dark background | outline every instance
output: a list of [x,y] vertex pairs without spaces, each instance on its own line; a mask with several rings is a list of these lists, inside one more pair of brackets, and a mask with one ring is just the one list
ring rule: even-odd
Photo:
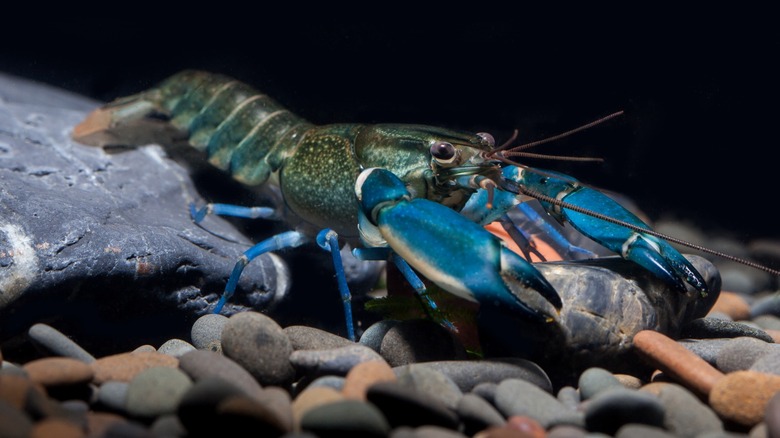
[[654,220],[666,214],[688,219],[708,230],[731,233],[740,240],[777,236],[775,207],[780,89],[777,61],[780,44],[775,24],[760,22],[773,16],[767,11],[694,10],[568,11],[566,15],[530,12],[473,10],[421,18],[413,11],[379,5],[374,11],[284,10],[259,14],[248,10],[206,11],[194,17],[163,15],[150,11],[126,17],[123,12],[96,18],[32,20],[21,19],[0,29],[0,71],[52,84],[96,99],[108,100],[145,89],[184,67],[206,69],[234,76],[263,90],[295,112],[316,123],[356,121],[422,123],[493,133],[500,142],[518,127],[525,142],[553,135],[622,109],[623,117],[560,142],[540,147],[537,152],[604,157],[604,165],[528,161],[532,165],[565,171],[587,182],[631,196]]

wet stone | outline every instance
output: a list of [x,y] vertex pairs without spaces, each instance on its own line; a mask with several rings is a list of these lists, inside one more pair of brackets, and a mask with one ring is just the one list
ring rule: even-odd
[[359,343],[368,347],[377,352],[380,352],[382,340],[388,331],[399,323],[400,321],[387,319],[389,320],[382,320],[375,323],[370,326],[364,331],[359,340]]
[[288,431],[292,430],[293,426],[293,420],[292,401],[289,393],[285,390],[278,387],[266,387],[258,396],[251,398],[262,406],[264,410],[274,417],[274,424],[279,425],[281,430]]
[[690,322],[683,327],[680,336],[699,339],[719,338],[753,337],[769,343],[773,342],[772,338],[765,332],[740,322],[728,321],[711,318],[700,318]]
[[490,403],[495,405],[495,395],[498,387],[498,383],[488,382],[486,383],[478,384],[470,392],[483,398]]
[[545,428],[560,424],[568,424],[578,426],[584,425],[584,420],[581,413],[573,412],[565,406],[549,393],[532,384],[520,379],[506,379],[498,385],[495,396],[495,404],[499,411],[506,417],[518,415],[531,417],[537,421]]
[[176,368],[160,367],[155,367],[144,371],[135,376],[128,384],[126,398],[126,409],[129,414],[139,417],[155,417],[166,414],[171,414],[175,412],[184,394],[192,385],[192,380],[182,371]]
[[[326,387],[338,391],[342,391],[345,385],[346,378],[341,376],[334,376],[331,375],[319,377],[313,380],[305,386],[305,389],[319,387]],[[303,382],[303,378],[301,382],[296,383],[296,391],[299,391],[299,386]],[[375,362],[365,362],[368,363],[378,363],[380,362]]]
[[13,406],[4,400],[0,399],[0,436],[15,437],[28,437],[34,425],[30,417],[21,410]]
[[413,363],[447,360],[467,359],[467,355],[464,348],[451,332],[430,320],[409,320],[400,322],[388,330],[382,340],[380,353],[392,367]]
[[764,355],[774,350],[774,345],[752,337],[739,337],[731,340],[723,347],[717,356],[716,363],[717,368],[724,373],[728,373],[734,371],[749,369],[756,361]]
[[207,313],[196,320],[191,329],[191,340],[193,345],[200,350],[209,350],[217,352],[221,352],[221,337],[223,329],[228,320],[226,316],[219,314]]
[[449,408],[454,410],[463,394],[457,385],[446,375],[438,371],[416,364],[400,366],[394,369],[398,384],[428,396],[439,401]]
[[355,400],[343,400],[316,407],[306,412],[301,420],[301,429],[310,431],[323,438],[332,437],[386,437],[390,430],[390,426],[380,411],[375,407],[368,403]]
[[155,352],[140,352],[136,353],[124,353],[103,357],[98,359],[90,365],[95,372],[94,382],[98,384],[112,380],[128,382],[139,373],[149,368],[162,366],[174,368],[178,367],[179,360],[171,356]]
[[585,422],[588,430],[612,435],[623,425],[633,423],[643,424],[663,428],[664,424],[664,407],[657,397],[646,392],[623,389],[616,389],[608,391],[604,391],[592,398],[585,407]]
[[321,350],[334,349],[342,347],[355,345],[355,343],[347,339],[313,327],[301,326],[288,326],[283,329],[284,333],[288,336],[294,350]]
[[169,355],[178,358],[187,353],[191,351],[195,351],[196,349],[193,345],[183,340],[179,339],[170,339],[164,343],[156,350],[160,353]]
[[622,387],[622,386],[616,377],[608,371],[602,368],[593,367],[584,371],[580,376],[578,386],[582,399],[588,399],[605,390],[612,388]]
[[558,392],[556,396],[557,400],[561,402],[563,405],[571,410],[576,410],[581,402],[581,395],[579,391],[573,387],[569,386],[563,386]]
[[407,426],[414,427],[426,425],[436,425],[451,429],[457,429],[459,422],[457,415],[449,408],[440,401],[428,395],[419,392],[395,382],[382,382],[372,385],[367,392],[367,400],[378,407],[392,427]]
[[246,369],[261,385],[276,385],[285,386],[291,383],[295,373],[289,359],[293,351],[290,341],[276,322],[265,315],[255,312],[243,312],[231,316],[223,329],[221,341],[224,354]]
[[149,427],[149,432],[157,437],[180,437],[186,435],[186,430],[176,415],[162,415],[155,420]]
[[397,378],[391,367],[385,361],[371,361],[358,364],[349,371],[343,382],[342,392],[346,398],[361,400],[365,400],[367,389],[375,383],[383,381],[395,381]]
[[[780,375],[780,351],[774,347],[770,352],[757,359],[748,370],[775,375]],[[777,345],[776,343],[771,345]]]
[[678,344],[684,347],[689,351],[697,355],[711,365],[716,365],[717,358],[720,352],[732,339],[706,339],[702,340],[694,339],[684,339],[678,341]]
[[543,369],[533,362],[520,358],[505,358],[501,359],[466,360],[450,361],[436,361],[414,364],[418,367],[429,368],[443,373],[455,382],[462,392],[470,392],[476,385],[489,382],[498,383],[506,379],[513,378],[525,380],[530,382],[549,392],[552,392],[552,383]]
[[769,400],[780,390],[780,376],[750,371],[737,371],[727,375],[715,384],[709,397],[709,404],[721,417],[751,428],[762,420]]
[[726,315],[732,320],[746,320],[750,319],[750,306],[740,293],[729,292],[726,290],[722,290],[721,293],[707,317],[711,317],[715,313]]
[[308,411],[317,407],[346,399],[340,392],[328,387],[312,387],[306,389],[293,400],[292,405],[293,424],[299,426],[302,418]]
[[764,417],[764,420],[769,437],[776,437],[780,436],[780,391],[773,396],[767,404]]
[[116,411],[122,412],[126,411],[126,403],[128,383],[126,382],[112,381],[102,383],[99,388],[97,394],[97,398],[100,403],[105,406]]
[[226,398],[233,396],[244,396],[245,392],[221,378],[209,377],[195,382],[181,397],[176,413],[185,429],[189,432],[194,434],[206,430],[211,430],[218,421],[216,410],[219,403]]
[[292,430],[287,418],[280,418],[274,410],[256,400],[243,396],[231,396],[221,401],[216,408],[220,420],[219,431],[226,436],[240,436],[246,434],[249,430],[254,436],[269,437],[278,437]]
[[94,372],[90,366],[81,360],[64,357],[52,357],[35,360],[27,363],[22,367],[26,372],[31,381],[35,382],[47,387],[58,386],[84,384],[90,382],[94,376]]
[[179,358],[179,367],[190,377],[195,381],[201,380],[214,377],[222,379],[230,384],[235,386],[247,395],[252,396],[258,394],[262,389],[261,385],[256,381],[252,375],[237,363],[231,359],[220,354],[209,350],[195,350],[187,353]]
[[767,330],[780,330],[780,318],[776,316],[772,315],[762,315],[752,319],[752,322],[759,326],[761,328]]
[[49,352],[55,355],[73,358],[88,363],[94,362],[95,358],[80,346],[58,330],[46,324],[40,323],[36,323],[28,330],[28,334],[35,344]]
[[352,345],[326,350],[300,350],[292,352],[289,357],[289,361],[299,374],[314,377],[325,375],[334,375],[345,376],[356,364],[372,361],[385,361],[379,354],[367,347],[357,344],[352,343]]

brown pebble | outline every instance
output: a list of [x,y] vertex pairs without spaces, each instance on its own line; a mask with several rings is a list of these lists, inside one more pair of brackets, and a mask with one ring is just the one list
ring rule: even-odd
[[709,313],[719,312],[729,316],[735,321],[750,320],[750,306],[744,298],[739,294],[727,291],[721,291],[715,303]]
[[93,378],[95,373],[88,363],[75,359],[64,357],[49,357],[31,361],[27,363],[22,367],[28,374],[31,381],[38,383],[44,386],[75,385],[90,382]]
[[627,374],[614,374],[614,377],[625,387],[629,389],[638,389],[645,383],[641,379],[635,376]]
[[32,438],[48,438],[52,437],[63,438],[79,438],[85,436],[85,432],[79,427],[73,423],[62,419],[52,418],[48,418],[36,423],[33,427],[29,437]]
[[360,363],[355,366],[347,373],[342,391],[345,398],[365,401],[368,387],[378,382],[387,381],[393,381],[397,380],[396,376],[391,367],[385,361],[370,361]]
[[132,352],[128,353],[122,353],[101,358],[90,364],[95,373],[94,382],[98,384],[113,380],[116,381],[128,382],[140,372],[153,367],[170,367],[174,368],[178,367],[179,360],[172,356],[155,352]]
[[292,404],[293,422],[294,430],[299,431],[301,419],[305,413],[313,408],[329,403],[337,401],[344,400],[344,396],[338,391],[332,388],[326,387],[314,387],[305,389],[301,394],[296,397]]
[[19,410],[23,410],[27,401],[29,391],[34,387],[32,382],[27,378],[22,376],[10,374],[0,375],[0,399],[5,401]]
[[728,374],[714,385],[709,397],[709,401],[711,408],[722,417],[746,426],[751,427],[762,421],[769,400],[780,391],[780,376],[752,371],[737,371]]
[[106,431],[112,426],[118,423],[126,423],[128,420],[118,414],[106,412],[90,411],[86,413],[87,427],[87,432],[89,436],[95,437],[104,436]]
[[684,386],[703,396],[708,395],[717,381],[723,378],[724,374],[719,371],[698,356],[668,337],[658,332],[650,330],[642,330],[634,336],[633,345],[639,355],[659,369],[665,374]]
[[770,329],[761,329],[763,330],[772,337],[773,341],[776,343],[780,343],[780,330]]
[[546,431],[539,423],[530,417],[520,416],[512,416],[508,418],[507,422],[504,426],[496,427],[498,426],[491,427],[474,435],[474,438],[543,438],[547,436]]

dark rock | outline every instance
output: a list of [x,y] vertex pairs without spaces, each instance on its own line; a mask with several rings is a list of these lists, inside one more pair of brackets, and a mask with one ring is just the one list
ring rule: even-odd
[[774,437],[780,436],[780,393],[777,393],[771,398],[767,404],[764,419],[769,437]]
[[355,343],[347,339],[313,327],[303,326],[287,326],[283,330],[290,340],[294,350],[318,350],[333,349],[348,346],[355,345]]
[[642,424],[664,428],[664,408],[660,400],[655,396],[646,392],[624,389],[615,389],[608,391],[604,391],[598,394],[585,405],[585,421],[587,429],[592,432],[599,432],[614,435],[621,426],[632,423]]
[[753,302],[751,306],[751,318],[755,318],[762,315],[771,315],[780,317],[780,294],[777,293],[773,293],[762,297]]
[[587,368],[597,366],[615,373],[636,372],[644,366],[631,349],[633,336],[641,330],[650,329],[677,337],[683,324],[694,319],[703,317],[713,305],[720,293],[720,277],[714,266],[703,258],[691,254],[688,258],[706,280],[711,292],[705,297],[692,290],[685,294],[670,290],[660,280],[634,263],[618,257],[608,257],[592,260],[540,263],[534,264],[562,296],[563,308],[557,321],[547,324],[535,323],[490,306],[482,305],[479,316],[481,344],[486,357],[509,356],[526,358],[541,365],[552,380],[560,385],[576,385],[579,374]]
[[301,419],[301,426],[303,430],[314,432],[320,438],[338,437],[354,438],[365,437],[386,437],[390,430],[390,426],[380,411],[369,403],[353,400],[344,400],[316,407],[306,412]]
[[213,430],[214,425],[218,424],[217,407],[222,400],[232,396],[245,396],[245,392],[222,378],[210,377],[195,382],[182,396],[177,409],[177,415],[181,422],[190,434],[196,435],[204,431]]
[[258,394],[262,391],[262,387],[247,370],[231,359],[220,354],[207,350],[198,350],[187,353],[179,359],[179,367],[195,381],[211,378],[220,378],[235,386],[249,396],[254,396]]
[[552,392],[552,385],[544,370],[534,363],[521,358],[492,358],[478,361],[467,360],[420,362],[414,367],[423,367],[432,369],[443,373],[455,382],[463,393],[469,392],[477,385],[489,382],[499,383],[503,380],[510,378],[522,379],[530,382],[549,392]]
[[370,326],[364,331],[359,340],[359,343],[368,347],[377,352],[380,352],[382,340],[388,331],[401,321],[387,319],[389,320],[382,320],[375,323]]
[[410,320],[400,322],[389,329],[383,338],[380,349],[380,353],[392,367],[413,363],[446,360],[464,359],[467,357],[465,349],[450,331],[430,320]]
[[352,345],[336,348],[324,350],[302,350],[294,351],[289,357],[289,361],[299,374],[311,377],[317,377],[325,375],[330,375],[345,376],[356,365],[363,362],[372,361],[385,361],[379,354],[367,347],[350,342]]
[[156,417],[162,415],[175,413],[183,394],[193,385],[191,379],[182,371],[176,368],[156,367],[143,371],[136,376],[128,383],[125,405],[127,412],[135,417],[144,418]]
[[246,369],[261,385],[279,385],[284,386],[290,384],[294,378],[295,372],[289,360],[290,356],[293,351],[289,340],[277,323],[267,316],[256,312],[244,312],[232,315],[224,328],[222,334],[221,342],[224,354]]
[[457,429],[459,425],[459,420],[455,412],[437,399],[395,382],[381,382],[373,385],[367,390],[367,400],[376,406],[381,410],[391,427],[407,426],[414,427],[426,425],[436,425],[452,429]]
[[722,348],[716,359],[716,365],[719,370],[725,373],[741,370],[748,370],[759,358],[773,350],[775,350],[774,345],[753,337],[739,337],[731,340]]
[[[185,168],[167,158],[159,147],[146,147],[110,154],[100,149],[77,144],[68,137],[73,126],[100,103],[0,74],[0,178],[4,186],[0,196],[0,341],[6,342],[43,319],[75,338],[87,350],[99,356],[103,348],[131,350],[139,338],[165,340],[176,334],[187,333],[193,317],[206,312],[222,290],[237,259],[252,243],[228,223],[218,217],[208,217],[202,228],[192,223],[188,210],[189,202],[202,202]],[[253,306],[265,308],[285,294],[289,283],[284,263],[278,257],[264,255],[249,265],[242,276],[236,298],[228,307],[229,312]]]
[[700,318],[689,322],[682,329],[680,336],[699,339],[720,338],[753,337],[769,343],[773,343],[773,338],[764,331],[740,322],[728,321],[710,318]]
[[507,379],[499,384],[495,396],[495,404],[499,411],[506,417],[515,416],[525,416],[530,417],[538,422],[545,428],[560,424],[566,424],[578,426],[584,426],[583,413],[572,411],[565,406],[549,393],[526,381],[518,379]]
[[593,367],[586,370],[580,375],[579,382],[579,389],[582,399],[586,400],[605,390],[612,388],[623,388],[623,387],[615,376],[607,370],[597,367]]
[[463,394],[457,385],[447,376],[441,372],[418,364],[412,364],[394,368],[398,384],[437,400],[449,408],[455,410]]
[[460,400],[456,408],[456,412],[464,426],[464,430],[467,435],[471,436],[480,431],[492,426],[501,426],[506,422],[505,418],[489,403],[483,398],[473,394],[465,394]]

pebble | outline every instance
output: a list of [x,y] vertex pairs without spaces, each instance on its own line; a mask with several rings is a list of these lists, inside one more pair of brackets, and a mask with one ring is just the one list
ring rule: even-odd
[[694,339],[685,339],[677,341],[679,344],[704,360],[711,365],[716,366],[717,357],[720,352],[731,339],[706,339],[702,340]]
[[[294,390],[296,394],[301,392],[302,390],[315,387],[328,387],[340,392],[342,391],[345,384],[345,377],[339,376],[322,376],[310,381],[309,384],[305,377],[295,384]],[[375,361],[365,362],[368,363],[379,363]]]
[[752,303],[750,311],[752,319],[763,315],[772,315],[780,318],[780,294],[772,293],[757,299]]
[[558,392],[556,396],[557,400],[561,402],[565,406],[571,410],[576,410],[579,406],[581,401],[581,396],[579,391],[573,387],[569,386],[563,386]]
[[[586,438],[586,431],[579,427],[568,425],[558,425],[549,429],[547,434],[547,438]],[[597,434],[591,434],[587,436],[595,437]]]
[[652,394],[646,392],[617,388],[607,391],[603,391],[596,395],[586,404],[584,413],[586,426],[588,430],[614,435],[621,426],[632,423],[644,424],[661,428],[664,426],[664,408],[660,400]]
[[287,418],[280,418],[277,412],[270,407],[246,396],[231,396],[221,401],[218,405],[216,410],[220,420],[219,430],[221,435],[230,436],[240,436],[245,435],[250,431],[253,436],[270,437],[281,436],[291,431],[291,425]]
[[192,380],[182,371],[176,368],[162,367],[155,367],[139,372],[128,384],[125,402],[126,411],[131,415],[143,418],[155,417],[176,412],[183,395],[192,385]]
[[156,352],[139,352],[137,353],[121,353],[101,358],[90,364],[94,372],[94,383],[101,384],[107,381],[121,381],[128,382],[138,374],[143,371],[150,368],[163,366],[173,368],[178,367],[179,360],[174,357]]
[[733,339],[726,343],[717,356],[716,361],[716,365],[719,370],[725,373],[741,370],[749,369],[759,358],[773,350],[772,346],[775,345],[752,337],[741,337]]
[[313,387],[306,389],[292,401],[292,406],[293,424],[296,429],[300,429],[301,419],[306,412],[319,406],[346,399],[340,392],[328,387]]
[[365,401],[367,389],[375,383],[386,381],[393,381],[397,380],[396,375],[391,367],[383,360],[381,361],[370,361],[357,364],[348,372],[343,382],[342,393],[346,398]]
[[116,411],[122,412],[126,412],[126,402],[128,382],[112,381],[102,383],[97,392],[97,398],[100,403],[107,407]]
[[733,338],[746,336],[756,338],[770,343],[774,340],[764,331],[741,322],[730,321],[712,318],[700,318],[690,322],[683,327],[680,336],[685,337],[701,339],[714,338]]
[[375,407],[369,403],[356,400],[341,400],[316,407],[311,409],[304,414],[301,420],[301,428],[314,433],[320,437],[337,437],[341,436],[352,437],[386,437],[390,430],[390,426],[382,413]]
[[380,352],[382,340],[388,331],[399,323],[401,321],[386,319],[388,320],[382,320],[375,323],[370,326],[364,331],[359,340],[359,343],[368,347],[377,352]]
[[610,372],[602,368],[594,367],[585,370],[579,377],[578,385],[580,394],[583,400],[586,400],[603,391],[613,388],[623,388],[619,380]]
[[779,393],[774,394],[767,404],[764,417],[764,422],[766,426],[767,432],[770,437],[780,437],[780,391]]
[[762,329],[767,330],[780,330],[780,318],[774,315],[763,315],[753,318],[751,322],[755,323],[757,325]]
[[635,335],[633,341],[637,353],[659,369],[665,374],[675,379],[685,386],[693,390],[700,395],[707,396],[712,388],[724,375],[693,353],[670,338],[660,333],[649,330],[643,330]]
[[55,418],[48,418],[40,421],[35,424],[30,432],[29,437],[32,438],[48,438],[52,437],[63,438],[80,438],[85,436],[84,430],[77,425],[67,420]]
[[187,375],[195,381],[202,380],[208,378],[220,378],[229,383],[234,385],[250,397],[258,394],[262,391],[262,387],[251,374],[232,359],[210,350],[195,350],[187,353],[179,358],[179,368],[183,370]]
[[191,351],[195,351],[196,349],[193,345],[183,340],[173,338],[175,339],[170,339],[163,343],[157,350],[157,352],[179,358],[183,355]]
[[507,417],[518,415],[530,417],[537,421],[545,428],[560,424],[568,424],[578,426],[584,425],[584,419],[581,413],[572,411],[565,406],[549,393],[526,381],[519,379],[506,379],[499,384],[496,390],[494,403],[500,412]]
[[627,424],[620,427],[615,434],[615,438],[635,438],[639,437],[644,438],[674,438],[680,435],[675,435],[661,428],[642,424],[630,423],[632,424]]
[[[780,375],[780,351],[776,348],[772,348],[771,351],[757,359],[751,366],[749,370],[769,374]],[[770,345],[776,345],[775,343]]]
[[24,369],[30,380],[46,387],[84,384],[90,382],[93,378],[95,373],[91,367],[83,361],[67,357],[51,357],[34,360],[23,365],[22,369]]
[[750,319],[751,308],[747,301],[743,297],[741,294],[730,292],[726,290],[722,290],[718,298],[710,311],[710,314],[717,313],[723,313],[735,321]]
[[274,416],[276,424],[280,425],[283,430],[288,431],[292,430],[293,426],[293,419],[292,402],[290,394],[284,389],[277,387],[266,387],[257,397],[252,398],[258,403],[268,412]]
[[455,410],[463,424],[465,433],[470,436],[489,427],[494,426],[498,427],[503,425],[506,421],[503,415],[498,412],[494,406],[481,397],[474,394],[469,393],[462,396]]
[[294,350],[315,350],[334,349],[342,347],[355,345],[355,343],[347,339],[320,329],[312,327],[296,325],[283,328],[284,333],[288,336]]
[[88,363],[95,361],[94,357],[80,346],[58,330],[46,324],[40,323],[36,323],[28,330],[28,334],[33,341],[38,345],[54,355],[67,357],[79,360]]
[[458,429],[459,419],[453,410],[449,408],[442,402],[428,395],[402,385],[397,382],[381,382],[373,385],[367,390],[367,400],[380,409],[392,427],[406,426],[415,427],[426,425],[436,425],[451,429]]
[[191,329],[191,337],[192,345],[199,350],[210,350],[216,352],[222,352],[221,339],[223,329],[229,318],[220,314],[208,313],[201,316],[196,320]]
[[352,345],[332,349],[312,350],[298,350],[289,355],[289,362],[299,374],[311,377],[317,377],[325,375],[334,375],[345,376],[355,366],[360,363],[372,361],[385,361],[379,354],[367,347],[357,344],[352,343]]
[[449,361],[437,361],[417,363],[415,367],[424,367],[433,369],[446,375],[456,383],[462,392],[470,392],[476,385],[489,382],[498,383],[505,379],[512,378],[522,379],[534,384],[547,391],[552,393],[552,384],[549,377],[541,367],[535,363],[521,358],[506,358],[502,359],[469,360]]
[[466,359],[467,355],[465,349],[450,331],[430,320],[411,320],[400,322],[388,330],[382,340],[379,352],[392,367],[404,365],[412,363],[423,362]]
[[614,376],[619,382],[624,387],[628,389],[638,389],[646,383],[644,382],[638,377],[626,374],[614,374]]
[[211,430],[219,421],[216,410],[221,401],[232,396],[246,396],[242,390],[220,378],[214,377],[208,377],[193,383],[181,396],[176,412],[182,424],[188,432],[193,433]]
[[401,385],[437,400],[444,404],[449,408],[454,410],[463,394],[457,385],[446,375],[434,369],[428,368],[419,364],[413,364],[395,368],[394,373],[397,377],[397,382]]
[[670,383],[652,383],[645,386],[640,390],[651,393],[657,396],[664,408],[664,425],[666,429],[680,436],[697,436],[710,432],[723,432],[723,424],[714,411],[691,392],[679,385]]
[[737,371],[727,375],[715,384],[709,397],[709,401],[711,408],[722,417],[748,427],[752,427],[762,420],[769,400],[780,390],[780,376],[750,371]]
[[255,312],[242,312],[231,316],[223,329],[221,341],[223,353],[243,367],[262,385],[273,385],[286,386],[291,383],[295,375],[295,371],[289,359],[293,351],[291,343],[278,324],[268,316]]

